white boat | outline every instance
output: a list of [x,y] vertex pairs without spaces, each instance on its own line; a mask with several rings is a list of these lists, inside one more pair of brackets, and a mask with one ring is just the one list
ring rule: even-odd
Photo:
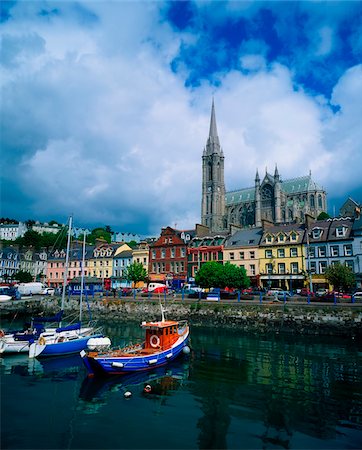
[[[17,330],[5,332],[0,329],[0,354],[2,355],[8,353],[24,353],[29,351],[29,343],[38,339],[41,333],[43,334],[44,338],[48,338],[54,334],[61,320],[62,314],[62,310],[54,316],[50,317],[38,317],[32,318],[30,325],[23,330]],[[44,328],[46,323],[53,323],[57,326]]]
[[11,301],[12,297],[8,295],[4,294],[0,294],[0,302],[7,302]]
[[[83,249],[82,274],[80,301],[79,322],[63,327],[57,328],[53,334],[49,335],[45,333],[41,333],[38,340],[30,344],[29,349],[29,358],[41,358],[68,355],[78,353],[86,348],[89,339],[94,338],[99,338],[104,337],[102,333],[97,331],[92,327],[82,327],[81,323],[82,317],[82,303],[84,284],[85,246],[85,236],[84,234]],[[64,310],[66,285],[68,277],[69,254],[72,222],[72,217],[70,217],[69,222],[66,260],[63,283],[61,310]]]

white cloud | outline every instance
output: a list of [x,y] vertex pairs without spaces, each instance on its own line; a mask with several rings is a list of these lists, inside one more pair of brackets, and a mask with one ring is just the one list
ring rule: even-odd
[[[332,182],[349,189],[336,162],[343,148],[346,165],[348,158],[354,158],[354,167],[358,167],[357,144],[349,141],[362,142],[355,118],[360,112],[361,100],[358,96],[360,68],[355,68],[344,75],[334,90],[333,101],[341,106],[340,114],[332,115],[324,98],[314,99],[293,84],[293,72],[278,63],[267,67],[263,56],[253,52],[240,58],[243,67],[254,71],[249,76],[237,71],[220,75],[221,83],[218,89],[204,82],[197,88],[189,89],[184,86],[183,73],[174,74],[170,69],[171,58],[176,54],[181,39],[193,40],[191,35],[176,36],[166,23],[162,24],[157,20],[157,3],[89,3],[88,8],[96,17],[85,25],[76,20],[70,3],[62,2],[58,5],[61,13],[48,20],[34,15],[40,6],[18,4],[14,9],[17,20],[6,22],[6,34],[19,43],[30,35],[37,51],[12,55],[19,63],[3,69],[4,112],[7,118],[8,142],[22,150],[22,165],[15,173],[24,191],[33,198],[34,217],[53,218],[75,212],[81,223],[101,223],[156,234],[162,226],[177,224],[178,228],[188,228],[200,221],[201,185],[201,157],[209,129],[211,98],[215,95],[217,125],[226,160],[226,181],[228,190],[253,185],[256,167],[261,175],[266,165],[271,172],[277,162],[281,177],[288,178],[307,174],[311,168],[316,179],[326,186]],[[14,149],[13,167],[18,163]]]

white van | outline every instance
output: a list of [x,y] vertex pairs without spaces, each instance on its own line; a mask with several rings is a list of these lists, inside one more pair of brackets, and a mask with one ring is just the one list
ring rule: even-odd
[[16,286],[19,292],[22,296],[33,295],[41,294],[44,290],[46,287],[43,283],[39,282],[31,282],[29,283],[21,283]]
[[168,288],[165,284],[159,283],[149,283],[147,288],[148,292],[158,293],[162,293],[167,292]]

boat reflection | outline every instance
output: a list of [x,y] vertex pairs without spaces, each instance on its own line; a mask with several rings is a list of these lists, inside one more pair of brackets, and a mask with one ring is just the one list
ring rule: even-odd
[[82,360],[79,355],[75,355],[58,358],[51,358],[44,360],[31,359],[25,354],[17,354],[13,355],[7,355],[6,358],[0,358],[0,369],[2,374],[5,375],[16,374],[22,376],[28,376],[36,378],[50,378],[54,381],[65,379],[74,378],[78,376],[79,372],[84,370]]
[[99,408],[107,402],[107,396],[113,393],[119,393],[126,398],[125,394],[130,392],[132,396],[139,395],[151,399],[164,397],[179,389],[189,376],[189,360],[183,359],[184,360],[174,362],[162,367],[156,368],[151,371],[137,372],[132,374],[108,377],[95,377],[93,378],[85,377],[81,386],[79,397],[83,402],[85,410],[90,413],[96,412]]

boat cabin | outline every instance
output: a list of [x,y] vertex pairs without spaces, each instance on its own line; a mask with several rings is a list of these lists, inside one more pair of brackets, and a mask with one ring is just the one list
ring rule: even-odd
[[164,321],[160,322],[145,322],[141,325],[146,331],[145,345],[145,349],[154,349],[164,350],[171,347],[179,338],[178,329],[178,325],[179,325],[177,321]]

